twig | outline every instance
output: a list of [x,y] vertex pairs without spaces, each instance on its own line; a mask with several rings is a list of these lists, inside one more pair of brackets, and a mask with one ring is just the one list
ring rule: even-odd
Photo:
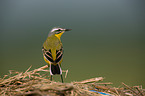
[[143,94],[138,87],[135,87],[141,95],[141,96],[145,96]]
[[97,93],[89,91],[89,90],[82,89],[78,89],[86,92],[96,95],[97,95]]
[[137,93],[130,87],[124,83],[122,81],[122,84],[131,90],[131,91],[137,95],[139,94]]
[[96,82],[101,81],[105,78],[101,77],[96,77],[98,78],[93,78],[81,81],[82,82],[73,82],[75,83],[86,84],[84,83]]
[[19,79],[23,77],[21,72],[20,74],[19,72],[19,74],[9,78],[4,80],[4,81],[0,83],[0,85],[3,84],[7,83],[11,83],[13,81],[17,79]]
[[66,79],[68,72],[68,70],[64,71],[66,72],[65,77]]
[[31,66],[23,73],[27,73],[30,69],[32,66],[31,64]]
[[118,96],[120,96],[118,90],[114,87],[115,90]]
[[35,73],[35,72],[43,70],[49,67],[47,66],[49,65],[44,65],[46,66],[43,66],[39,68],[32,71],[29,71],[34,73]]
[[106,82],[108,83],[97,83],[95,84],[100,84],[105,85],[114,84],[110,82]]
[[101,86],[93,84],[95,88],[99,89],[108,90],[116,93],[116,89],[118,93],[119,94],[124,94],[121,90],[117,89],[111,88],[105,86]]

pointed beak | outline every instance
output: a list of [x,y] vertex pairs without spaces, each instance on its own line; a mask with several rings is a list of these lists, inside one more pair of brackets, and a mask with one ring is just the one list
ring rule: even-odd
[[73,29],[65,29],[65,31],[71,31]]

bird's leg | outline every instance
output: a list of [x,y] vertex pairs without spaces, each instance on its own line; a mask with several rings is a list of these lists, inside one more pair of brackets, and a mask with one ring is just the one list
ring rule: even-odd
[[63,84],[64,82],[63,81],[63,77],[61,73],[61,78]]
[[52,81],[52,75],[50,75],[50,81]]

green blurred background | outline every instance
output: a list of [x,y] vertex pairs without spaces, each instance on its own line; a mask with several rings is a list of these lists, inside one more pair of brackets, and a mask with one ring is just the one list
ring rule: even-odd
[[66,82],[77,81],[101,76],[106,78],[103,82],[113,82],[117,88],[123,82],[129,85],[142,85],[145,89],[145,1],[141,0],[76,0],[1,0],[0,3],[0,67],[0,76],[3,77],[3,75],[8,74],[8,70],[13,70],[24,71],[32,65],[32,69],[40,67],[46,64],[43,59],[41,49],[43,43],[47,37],[49,32],[52,28],[57,26],[65,28],[71,28],[73,31],[63,34],[62,39],[63,44],[64,48],[64,58],[62,66],[62,69],[68,69],[69,71],[67,78],[65,80]]

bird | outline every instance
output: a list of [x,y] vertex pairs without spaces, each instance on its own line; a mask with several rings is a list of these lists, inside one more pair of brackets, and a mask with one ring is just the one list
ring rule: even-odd
[[55,28],[51,28],[53,29],[50,31],[46,40],[43,44],[42,51],[45,62],[48,64],[50,73],[50,79],[52,82],[52,76],[55,75],[60,75],[61,77],[62,84],[64,82],[63,79],[61,65],[63,58],[63,46],[61,41],[61,37],[63,33],[66,33],[64,32],[69,31],[73,29],[66,29],[57,27],[53,27]]

